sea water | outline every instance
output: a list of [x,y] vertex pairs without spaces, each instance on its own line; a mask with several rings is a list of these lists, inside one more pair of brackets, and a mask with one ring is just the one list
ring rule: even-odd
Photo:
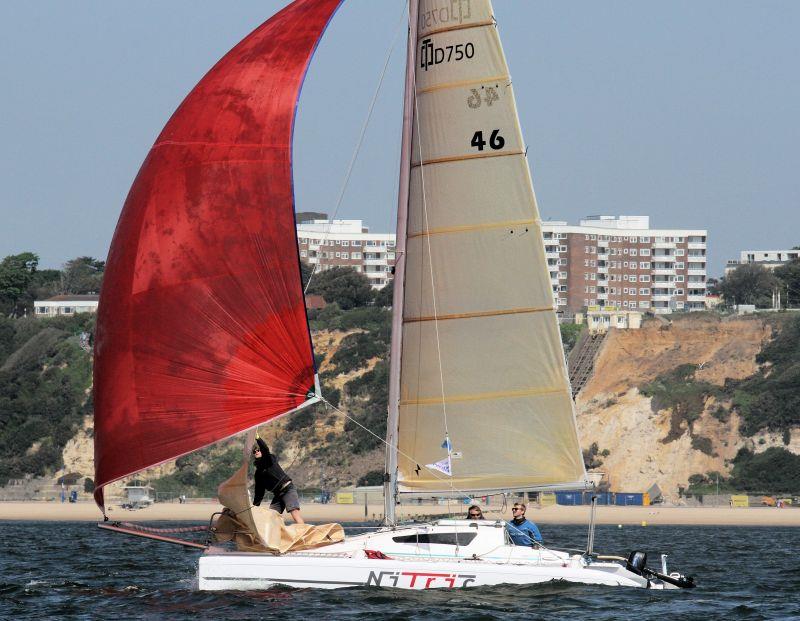
[[[501,586],[451,590],[409,591],[358,587],[333,591],[281,588],[260,592],[198,592],[195,572],[200,551],[103,531],[90,523],[0,522],[0,619],[77,619],[188,619],[192,620],[289,619],[333,620],[338,619],[458,619],[580,619],[603,620],[630,619],[800,619],[800,529],[691,526],[598,526],[595,547],[598,552],[626,556],[632,549],[647,551],[651,568],[660,569],[660,553],[669,553],[669,569],[695,576],[697,586],[694,590],[660,591],[553,583],[535,586]],[[585,546],[586,528],[574,526],[542,525],[546,544],[579,548]]]

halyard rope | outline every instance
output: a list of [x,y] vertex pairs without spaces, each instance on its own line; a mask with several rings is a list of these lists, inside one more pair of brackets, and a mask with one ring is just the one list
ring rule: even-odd
[[[356,161],[379,94],[385,77],[390,60],[396,46],[401,28],[405,20],[405,13],[406,9],[404,3],[400,21],[396,28],[393,40],[385,59],[384,64],[364,121],[353,153],[350,160],[340,192],[337,199],[333,213],[327,224],[327,231],[323,233],[321,247],[325,245],[333,223],[340,208]],[[307,291],[320,263],[321,257],[320,256],[314,266],[304,289],[304,295]]]

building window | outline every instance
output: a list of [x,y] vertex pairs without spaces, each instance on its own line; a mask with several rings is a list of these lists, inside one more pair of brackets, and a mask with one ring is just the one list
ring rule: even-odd
[[302,257],[307,257],[307,251],[303,250],[301,250],[300,255]]
[[568,249],[566,245],[562,246],[559,246],[559,252],[563,253],[567,252]]
[[352,240],[351,243],[352,246],[360,246],[362,245],[360,240]]
[[678,269],[684,269],[684,265],[686,265],[682,262],[676,262],[675,266],[677,270]]
[[567,259],[563,258],[559,258],[561,259],[558,259],[558,265],[567,265]]
[[676,275],[674,279],[676,283],[677,282],[684,282],[684,275]]
[[675,294],[676,295],[683,295],[684,292],[683,289],[676,289]]
[[639,280],[641,282],[650,282],[650,276],[648,275],[640,275]]
[[650,306],[650,302],[648,301],[639,301],[639,307],[642,308],[649,308]]
[[637,256],[638,252],[638,250],[634,248],[630,249],[630,255],[633,256]]
[[342,246],[349,246],[349,241],[347,240],[342,240],[341,243]]
[[561,285],[558,287],[558,291],[561,292],[567,292],[567,286],[565,285]]
[[344,259],[349,259],[349,253],[345,252],[342,252],[341,254],[341,258]]
[[640,252],[641,256],[650,256],[651,254],[651,250],[647,248],[643,248]]
[[558,272],[558,278],[561,279],[567,279],[568,275],[568,273],[566,272]]
[[588,259],[584,259],[584,266],[587,267],[589,266],[589,261]]
[[647,288],[640,288],[639,291],[639,295],[650,295],[650,290]]
[[590,262],[590,266],[592,267],[596,267],[596,262],[597,261],[593,260]]
[[685,250],[683,249],[676,249],[675,251],[675,255],[678,256],[684,256],[685,252]]
[[650,269],[651,265],[649,262],[640,262],[639,266],[641,270],[642,269]]

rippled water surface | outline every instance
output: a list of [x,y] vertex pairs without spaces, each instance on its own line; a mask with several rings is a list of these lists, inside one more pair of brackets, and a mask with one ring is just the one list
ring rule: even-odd
[[[800,619],[800,530],[788,528],[679,527],[597,527],[596,548],[605,553],[625,554],[632,549],[647,550],[652,568],[657,566],[660,552],[670,552],[670,568],[696,576],[698,589],[666,592],[553,583],[531,587],[507,586],[427,592],[356,588],[335,591],[278,589],[262,592],[198,592],[195,577],[199,551],[101,531],[89,523],[37,523],[1,522],[3,547],[0,551],[0,618],[4,619],[313,619],[328,621],[334,619],[562,619]],[[543,536],[553,545],[583,547],[586,533],[583,527],[544,525]]]

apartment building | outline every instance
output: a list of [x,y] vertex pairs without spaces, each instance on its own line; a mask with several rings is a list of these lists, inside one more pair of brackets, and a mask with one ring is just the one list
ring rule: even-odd
[[395,261],[396,234],[384,234],[370,233],[368,227],[364,226],[362,220],[309,220],[297,224],[297,234],[301,259],[312,265],[317,265],[317,270],[322,271],[336,266],[348,267],[366,275],[374,289],[381,289],[391,278],[391,274]]
[[693,311],[704,310],[706,306],[706,230],[667,229],[650,229],[648,216],[603,216],[588,216],[575,227],[563,222],[544,222],[542,228],[554,297],[558,310],[571,314],[587,307],[606,307],[627,310],[643,310],[661,314],[684,310]]
[[741,265],[750,264],[757,264],[771,270],[792,261],[800,259],[800,250],[795,249],[789,250],[744,250],[740,252],[740,258],[737,260],[728,260],[724,272],[726,275]]

